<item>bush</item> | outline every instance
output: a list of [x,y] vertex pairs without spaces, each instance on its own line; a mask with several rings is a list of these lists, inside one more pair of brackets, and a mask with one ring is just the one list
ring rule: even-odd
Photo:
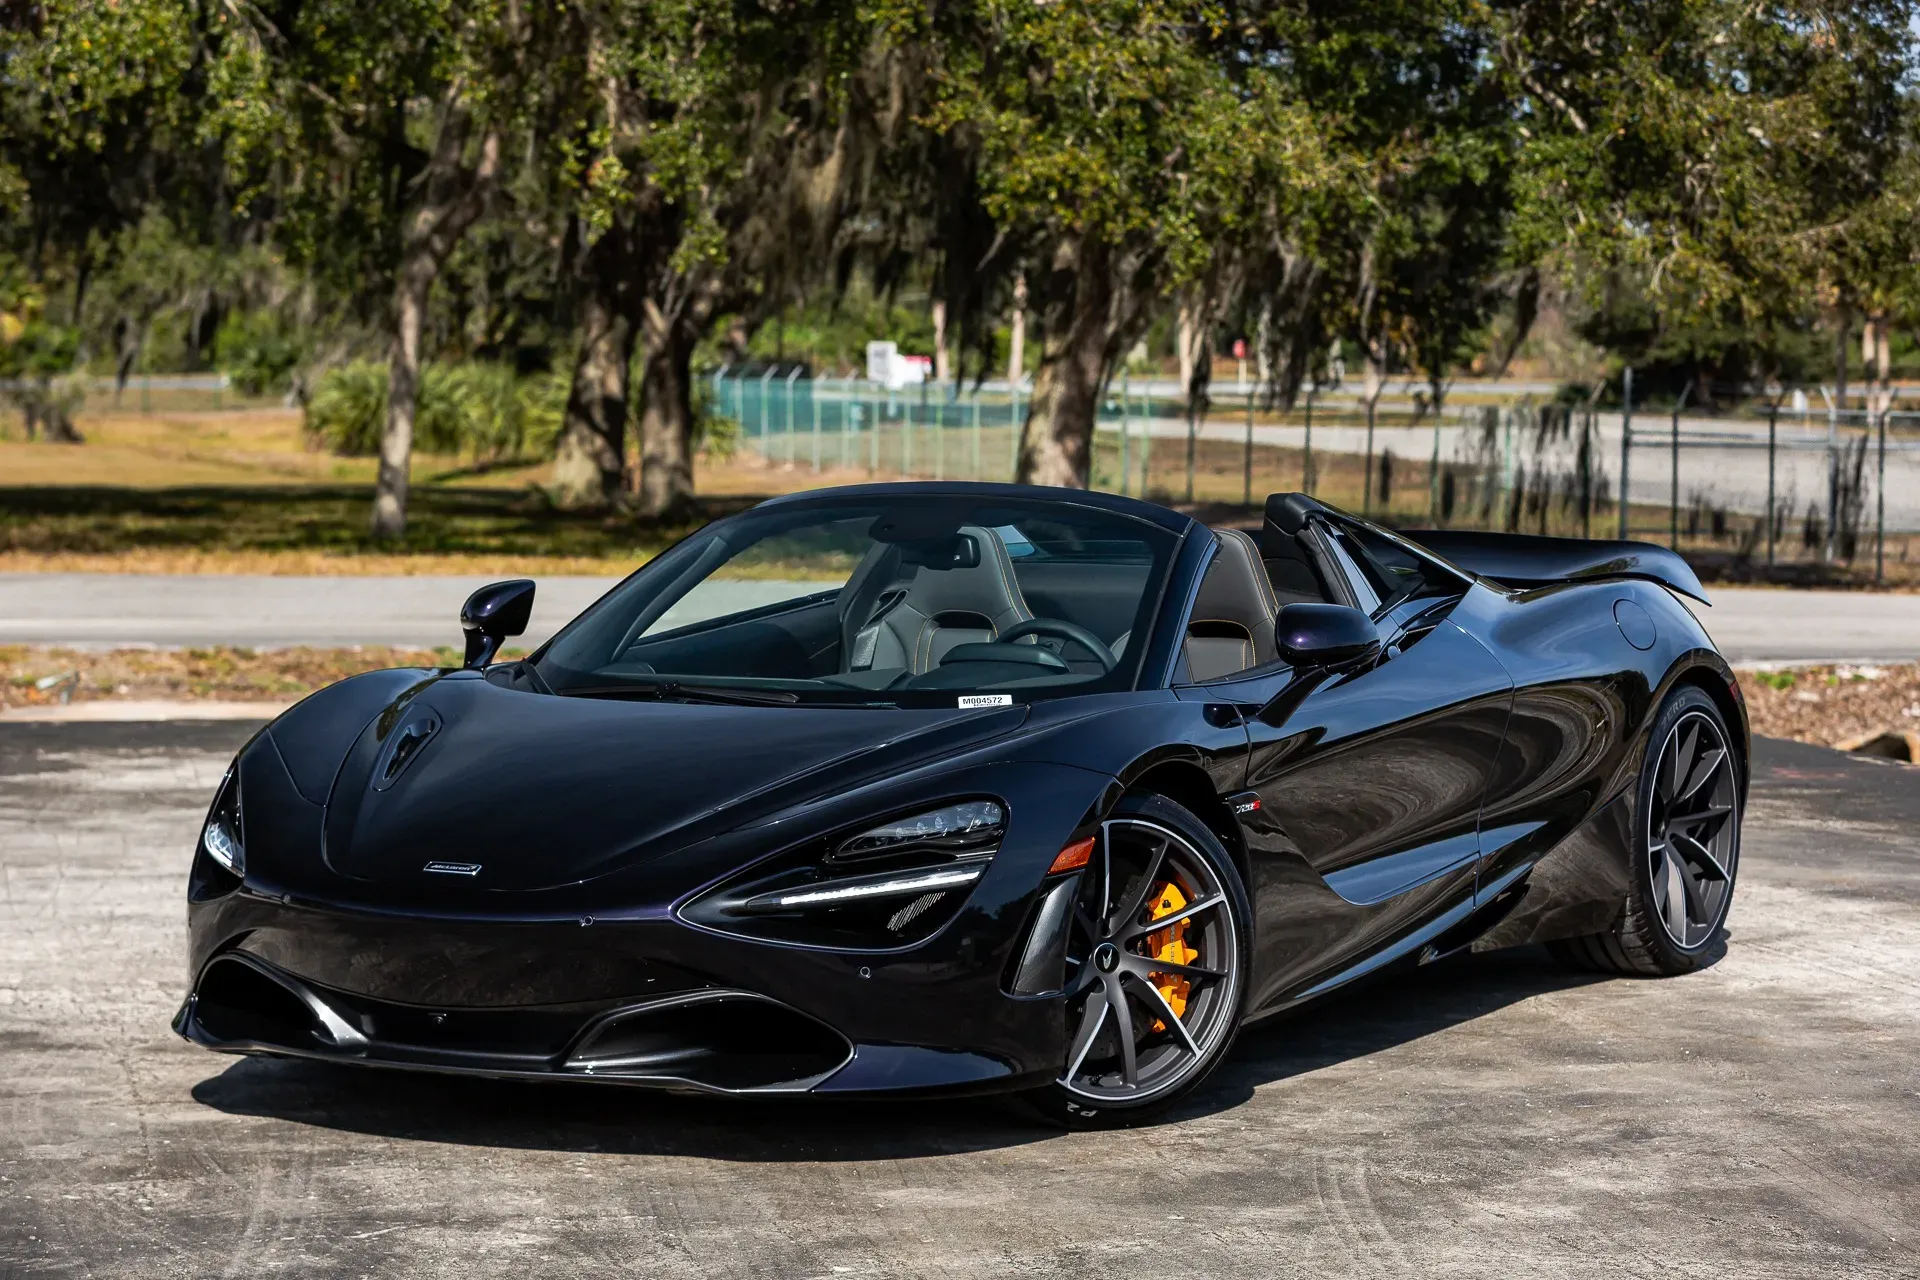
[[378,453],[387,407],[387,366],[382,362],[358,361],[326,371],[320,378],[307,403],[304,429],[309,439],[342,456],[372,456]]
[[[565,404],[565,380],[549,373],[521,378],[508,366],[483,362],[469,362],[453,365],[431,364],[423,370],[416,409],[414,445],[422,453],[465,455],[484,466],[516,458],[546,456],[551,452]],[[362,360],[327,372],[320,380],[307,406],[307,435],[341,456],[377,455],[387,409],[387,365]]]
[[221,324],[214,341],[215,362],[238,390],[251,396],[287,391],[291,384],[291,375],[305,357],[305,344],[280,315],[264,311],[231,312]]

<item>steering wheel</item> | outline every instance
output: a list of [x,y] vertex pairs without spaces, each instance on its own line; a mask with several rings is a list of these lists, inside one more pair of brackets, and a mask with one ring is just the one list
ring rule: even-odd
[[1062,619],[1036,617],[1017,623],[998,635],[997,643],[1009,643],[1030,635],[1052,635],[1079,645],[1089,653],[1101,666],[1103,674],[1110,672],[1117,666],[1118,659],[1104,642],[1086,628]]

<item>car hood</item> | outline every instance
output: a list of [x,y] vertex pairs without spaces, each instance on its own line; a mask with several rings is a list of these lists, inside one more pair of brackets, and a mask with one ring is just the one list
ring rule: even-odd
[[539,890],[571,884],[651,860],[721,830],[1011,732],[1026,719],[1023,706],[982,710],[781,706],[745,707],[552,696],[505,689],[476,676],[458,674],[413,685],[384,707],[351,745],[332,785],[324,821],[324,859],[334,872],[353,879],[394,884],[454,880],[482,890]]

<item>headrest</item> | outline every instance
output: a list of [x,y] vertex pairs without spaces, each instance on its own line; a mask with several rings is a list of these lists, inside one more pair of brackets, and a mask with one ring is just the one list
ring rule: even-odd
[[1219,543],[1218,555],[1202,582],[1191,617],[1191,623],[1222,622],[1239,625],[1252,637],[1255,663],[1262,663],[1275,658],[1273,626],[1278,606],[1254,541],[1240,530],[1215,530]]
[[981,526],[961,526],[956,535],[972,544],[968,554],[954,556],[943,568],[937,563],[923,563],[916,572],[903,602],[928,617],[951,612],[965,612],[987,617],[998,630],[1032,617],[1020,589],[1006,547],[995,531]]

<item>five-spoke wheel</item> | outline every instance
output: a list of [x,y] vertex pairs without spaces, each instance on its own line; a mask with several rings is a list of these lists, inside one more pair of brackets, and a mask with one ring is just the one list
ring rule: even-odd
[[1047,1094],[1051,1111],[1081,1122],[1122,1121],[1159,1109],[1190,1089],[1217,1063],[1235,1034],[1242,1010],[1248,911],[1240,878],[1216,837],[1182,808],[1159,796],[1128,797],[1104,823],[1075,899],[1064,1006],[1068,1039],[1061,1074]]
[[1630,974],[1674,974],[1692,971],[1709,961],[1730,907],[1738,864],[1742,796],[1741,761],[1733,750],[1725,720],[1709,696],[1690,685],[1672,693],[1654,721],[1636,800],[1633,833],[1635,855],[1627,898],[1618,921],[1610,931],[1550,943],[1556,955],[1575,967]]

